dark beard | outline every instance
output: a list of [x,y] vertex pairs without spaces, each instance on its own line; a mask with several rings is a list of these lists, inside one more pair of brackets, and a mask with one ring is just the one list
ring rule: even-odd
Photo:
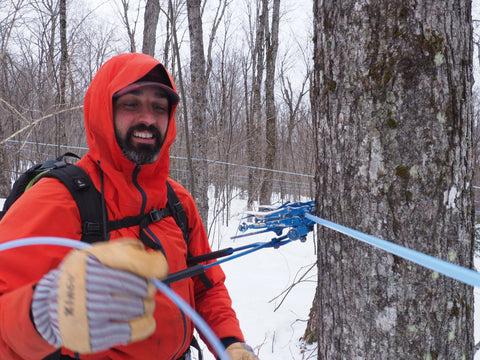
[[[116,131],[116,139],[125,157],[136,164],[140,165],[153,163],[157,159],[163,143],[163,139],[158,129],[152,125],[148,126],[144,124],[138,124],[138,125],[131,127],[127,132],[125,139],[122,139]],[[156,142],[152,145],[146,144],[139,144],[135,145],[133,141],[133,131],[148,131],[152,133]]]

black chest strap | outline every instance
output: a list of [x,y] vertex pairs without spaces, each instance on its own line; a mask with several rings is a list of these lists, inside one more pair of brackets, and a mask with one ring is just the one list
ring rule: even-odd
[[[81,241],[86,242],[90,244],[108,239],[108,233],[115,230],[140,225],[140,240],[147,246],[155,250],[163,251],[161,244],[152,240],[148,233],[148,226],[169,216],[173,217],[177,225],[181,230],[186,244],[188,255],[188,259],[192,257],[188,249],[190,238],[188,223],[188,218],[182,204],[170,183],[167,180],[167,204],[166,208],[157,210],[154,208],[151,212],[121,219],[109,221],[107,215],[104,202],[100,193],[95,187],[90,177],[81,167],[73,165],[66,164],[49,171],[42,176],[57,178],[65,185],[72,195],[77,204],[79,211],[82,224],[82,234]],[[207,288],[211,288],[213,285],[205,274],[198,276]],[[106,228],[102,225],[107,222]]]
[[91,243],[104,240],[103,227],[102,210],[103,204],[101,195],[96,189],[91,179],[85,171],[78,166],[65,164],[65,166],[56,168],[49,171],[42,176],[47,177],[54,177],[61,181],[70,192],[74,199],[78,207],[82,224],[82,234],[81,241]]

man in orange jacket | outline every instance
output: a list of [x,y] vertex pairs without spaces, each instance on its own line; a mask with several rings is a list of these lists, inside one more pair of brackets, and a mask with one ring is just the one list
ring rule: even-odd
[[[171,215],[142,229],[137,225],[111,231],[106,242],[97,243],[86,250],[76,250],[55,246],[31,246],[0,252],[0,360],[71,359],[187,359],[194,326],[182,311],[151,285],[150,278],[159,278],[186,268],[187,255],[196,256],[210,252],[207,236],[192,197],[180,184],[168,179],[184,208],[188,219],[190,239],[188,249],[181,230]],[[176,135],[174,115],[179,99],[171,76],[159,62],[150,56],[130,53],[118,55],[105,63],[95,76],[85,96],[84,115],[89,151],[77,164],[90,176],[95,186],[101,193],[109,220],[121,219],[164,208],[167,202],[166,182],[169,170],[169,149]],[[56,178],[43,178],[17,200],[0,222],[0,242],[35,236],[53,236],[80,240],[82,233],[82,226],[77,206],[71,194]],[[206,286],[197,276],[170,284],[171,288],[194,307],[224,344],[232,360],[252,360],[257,358],[246,344],[224,283],[225,277],[219,266],[208,268],[205,274],[212,286]],[[139,241],[142,230],[161,251],[153,251]]]

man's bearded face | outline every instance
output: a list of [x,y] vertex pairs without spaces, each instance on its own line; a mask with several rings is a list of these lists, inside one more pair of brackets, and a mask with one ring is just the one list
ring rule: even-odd
[[113,110],[115,133],[117,141],[124,155],[133,162],[140,165],[152,163],[157,159],[165,137],[168,127],[170,110],[168,101],[163,90],[152,86],[145,86],[128,93],[122,95],[114,101]]
[[[158,129],[152,125],[148,126],[144,124],[139,124],[129,128],[124,138],[116,130],[116,139],[123,153],[128,159],[137,164],[147,164],[152,163],[157,159],[163,143],[163,138]],[[137,139],[152,139],[153,143],[138,142]]]

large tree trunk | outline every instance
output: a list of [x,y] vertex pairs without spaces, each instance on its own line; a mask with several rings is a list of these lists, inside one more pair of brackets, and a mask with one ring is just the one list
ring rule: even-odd
[[[312,95],[317,152],[317,213],[324,218],[471,269],[473,260],[472,147],[472,35],[470,1],[402,0],[381,0],[361,2],[330,0],[316,1],[314,5],[315,83]],[[473,359],[473,289],[469,286],[321,227],[318,232],[318,333],[318,359]]]
[[[190,42],[190,56],[191,85],[190,87],[192,98],[191,114],[192,128],[192,156],[203,160],[207,158],[207,145],[206,115],[207,97],[206,68],[203,41],[203,28],[201,14],[201,0],[187,0],[187,6],[189,30]],[[201,217],[205,226],[208,227],[208,163],[205,161],[198,161],[194,163],[195,194],[193,194]]]

